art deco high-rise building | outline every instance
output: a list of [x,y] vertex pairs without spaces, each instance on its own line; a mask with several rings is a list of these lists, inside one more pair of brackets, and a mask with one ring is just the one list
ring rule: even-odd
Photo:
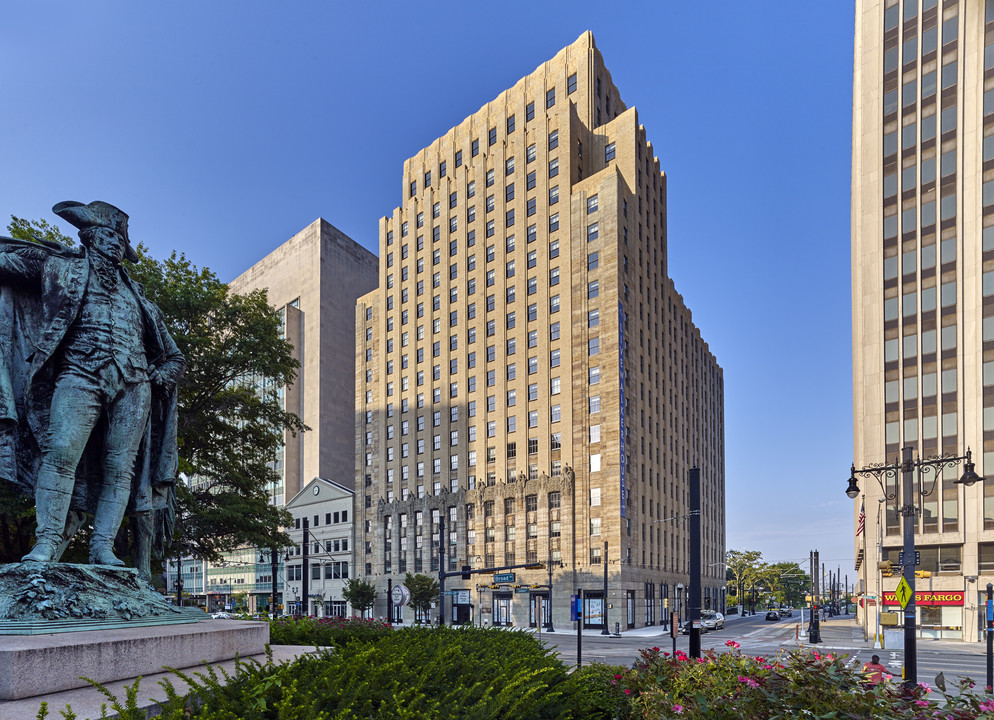
[[[994,3],[950,0],[858,0],[856,6],[853,103],[852,246],[854,449],[856,467],[896,460],[904,446],[913,447],[916,457],[973,452],[978,471],[989,479],[966,489],[955,482],[963,466],[916,480],[918,515],[916,544],[922,558],[919,568],[932,574],[917,581],[918,622],[922,636],[978,640],[979,591],[994,578],[994,187],[994,25]],[[897,562],[901,547],[900,486],[891,478],[883,489],[897,499],[888,501],[875,481],[868,478],[859,483],[863,494],[854,503],[854,522],[864,507],[866,531],[856,536],[857,567],[865,594],[884,597],[884,610],[898,609],[892,594],[899,577],[882,578],[877,570],[880,557]],[[876,614],[874,608],[863,617],[870,634],[875,630]]]
[[[663,599],[683,613],[688,575],[688,471],[696,464],[702,473],[704,607],[724,607],[724,445],[722,373],[666,272],[666,179],[634,109],[624,105],[589,32],[403,163],[402,204],[380,223],[380,288],[360,298],[357,309],[357,469],[357,564],[381,589],[376,614],[386,615],[385,588],[403,582],[406,573],[438,571],[438,519],[443,520],[446,570],[552,562],[554,620],[568,620],[569,594],[585,589],[589,625],[604,623],[604,567],[609,572],[609,622],[631,627],[663,622]],[[512,579],[480,575],[447,581],[446,619],[527,626],[548,613],[548,569],[515,569]]]

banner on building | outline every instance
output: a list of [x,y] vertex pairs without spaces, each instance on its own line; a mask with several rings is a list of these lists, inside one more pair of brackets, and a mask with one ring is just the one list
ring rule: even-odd
[[[915,604],[921,606],[964,606],[965,591],[916,591],[915,596]],[[883,594],[883,605],[898,605],[900,604],[894,592],[886,590]]]

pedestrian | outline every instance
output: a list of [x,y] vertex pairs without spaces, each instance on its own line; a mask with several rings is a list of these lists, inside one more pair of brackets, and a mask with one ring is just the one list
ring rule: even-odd
[[872,688],[882,681],[883,675],[887,672],[885,667],[879,661],[880,659],[878,655],[872,655],[870,662],[864,664],[862,670],[866,678],[866,683],[868,688]]

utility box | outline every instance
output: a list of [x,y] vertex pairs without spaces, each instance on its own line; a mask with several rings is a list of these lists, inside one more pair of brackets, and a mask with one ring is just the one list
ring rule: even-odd
[[897,626],[899,623],[899,615],[895,612],[881,612],[879,621],[881,626]]
[[883,647],[890,651],[904,651],[904,633],[903,629],[899,629],[892,630],[888,629],[883,631]]

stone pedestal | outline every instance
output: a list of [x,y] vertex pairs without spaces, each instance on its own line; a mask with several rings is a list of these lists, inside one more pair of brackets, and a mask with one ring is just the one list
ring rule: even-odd
[[269,622],[209,620],[198,623],[25,636],[0,636],[0,701],[26,698],[89,686],[80,676],[103,683],[160,673],[164,667],[180,669],[229,660],[237,656],[245,658],[263,653],[269,638]]

